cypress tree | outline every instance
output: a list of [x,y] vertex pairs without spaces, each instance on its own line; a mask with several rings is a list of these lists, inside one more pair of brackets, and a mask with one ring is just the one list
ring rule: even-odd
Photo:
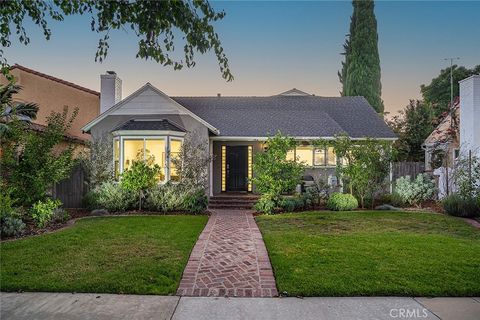
[[384,112],[384,106],[381,97],[381,79],[380,60],[378,50],[378,44],[377,23],[374,11],[374,0],[354,0],[352,3],[354,10],[351,18],[350,33],[347,37],[344,47],[345,51],[345,62],[342,63],[342,70],[339,74],[340,80],[343,86],[342,91],[342,96],[364,96],[367,100],[378,113]]

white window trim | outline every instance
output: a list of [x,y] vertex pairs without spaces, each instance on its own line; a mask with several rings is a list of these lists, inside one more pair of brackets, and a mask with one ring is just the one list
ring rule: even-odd
[[[158,183],[163,184],[170,181],[170,144],[171,140],[181,141],[183,146],[184,138],[185,134],[181,135],[168,135],[162,133],[166,132],[171,132],[169,131],[162,131],[161,135],[151,135],[139,134],[119,135],[121,134],[114,135],[113,144],[113,148],[115,148],[115,143],[118,139],[119,143],[119,177],[124,171],[124,140],[143,140],[143,152],[145,156],[146,140],[163,140],[165,143],[165,167],[163,168],[165,176],[164,180]],[[115,154],[113,151],[113,161],[112,165],[114,165],[115,159]],[[115,133],[121,132],[120,130]]]
[[[311,147],[312,151],[312,165],[306,165],[306,168],[321,169],[327,169],[336,168],[336,165],[329,165],[328,162],[328,153],[327,148],[329,147],[321,148],[316,148],[312,145],[308,146]],[[317,165],[315,162],[315,150],[319,150],[321,149],[323,150],[325,163],[324,165]],[[297,163],[297,146],[296,146],[293,151],[294,151],[294,158]],[[337,156],[335,160],[336,162],[338,161]]]

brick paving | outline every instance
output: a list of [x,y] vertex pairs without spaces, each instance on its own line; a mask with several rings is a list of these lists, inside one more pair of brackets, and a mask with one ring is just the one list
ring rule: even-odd
[[252,211],[234,210],[214,210],[206,226],[195,245],[183,274],[177,293],[182,296],[218,296],[241,297],[272,297],[278,294],[272,269],[264,242],[253,217]]

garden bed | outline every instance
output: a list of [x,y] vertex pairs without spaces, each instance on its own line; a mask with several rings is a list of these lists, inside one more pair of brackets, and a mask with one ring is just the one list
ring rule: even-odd
[[279,291],[292,296],[473,296],[480,294],[480,276],[477,269],[480,264],[480,232],[460,219],[444,215],[427,213],[407,212],[357,211],[353,212],[308,212],[256,217],[260,229],[263,235],[273,267]]
[[207,216],[182,215],[168,216],[95,217],[80,219],[70,228],[34,237],[1,243],[0,291],[34,291],[150,294],[174,294],[191,251],[207,220]]

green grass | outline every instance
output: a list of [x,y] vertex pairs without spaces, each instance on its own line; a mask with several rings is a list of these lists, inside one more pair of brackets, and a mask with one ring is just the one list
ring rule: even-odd
[[174,294],[191,251],[207,220],[207,216],[137,216],[133,217],[108,217],[83,219],[76,222],[74,226],[54,233],[9,242],[1,243],[0,286],[2,291],[18,291],[92,292],[105,293],[155,294]]
[[390,295],[413,296],[478,296],[480,292],[480,231],[457,218],[426,213],[384,212],[306,212],[257,217],[257,221],[263,235],[273,267],[279,292],[285,291],[291,296],[379,296]]

